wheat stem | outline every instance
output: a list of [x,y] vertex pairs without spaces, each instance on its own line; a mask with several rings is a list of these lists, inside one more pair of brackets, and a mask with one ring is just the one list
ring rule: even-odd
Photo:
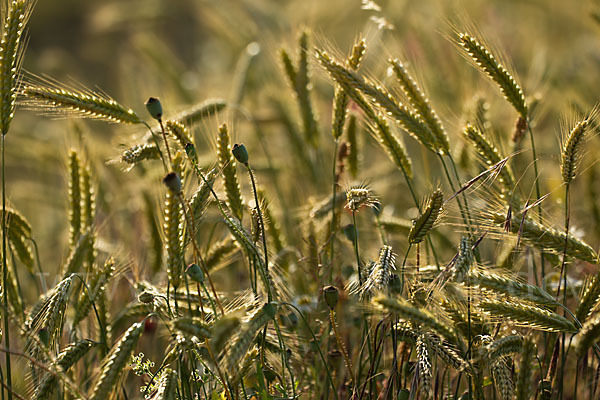
[[[1,138],[1,154],[2,158],[1,167],[2,193],[2,265],[3,275],[2,279],[3,295],[4,327],[5,345],[6,349],[10,349],[10,334],[8,320],[8,291],[6,290],[8,278],[8,270],[6,253],[7,251],[7,237],[6,204],[5,168],[5,133],[2,131]],[[12,378],[10,352],[6,352],[5,356],[6,360],[6,377],[8,389],[8,400],[11,400],[12,396]]]
[[339,143],[339,138],[335,138],[334,147],[332,167],[332,188],[331,211],[331,217],[330,238],[331,242],[330,247],[330,268],[329,279],[331,282],[333,278],[334,258],[334,247],[336,236],[336,207],[335,203],[337,186],[336,177],[337,154]]
[[264,252],[265,266],[266,281],[265,281],[267,288],[268,300],[269,304],[272,300],[272,294],[270,285],[269,272],[269,268],[268,251],[266,241],[266,233],[264,223],[257,192],[255,180],[253,172],[248,163],[244,163],[247,169],[251,179],[252,187],[259,219],[263,247]]

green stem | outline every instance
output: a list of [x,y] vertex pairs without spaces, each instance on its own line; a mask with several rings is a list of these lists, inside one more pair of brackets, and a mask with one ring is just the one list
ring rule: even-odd
[[[459,186],[459,190],[462,186],[461,180],[457,169],[456,164],[451,154],[448,154],[448,157],[453,170],[454,175],[456,178]],[[463,191],[462,195],[466,213],[470,224],[472,224],[472,218],[471,220],[470,210],[466,194]]]
[[146,122],[142,121],[142,124],[146,126],[146,127],[150,132],[154,142],[156,146],[165,171],[166,173],[168,170],[168,168],[161,150],[160,147],[159,142],[154,133],[152,129]]
[[269,304],[272,300],[272,293],[270,285],[269,272],[268,273],[269,268],[268,251],[266,241],[266,233],[264,225],[264,222],[260,206],[257,192],[254,175],[248,163],[244,163],[249,173],[251,179],[252,187],[258,215],[261,232],[265,263],[265,280],[267,288],[268,300]]
[[105,327],[103,325],[100,318],[99,313],[96,307],[94,298],[92,296],[88,286],[82,277],[78,274],[72,274],[77,277],[78,277],[82,284],[86,292],[88,298],[92,306],[98,323],[102,341],[106,350],[110,350],[107,339]]
[[[6,198],[5,173],[5,136],[6,132],[2,132],[1,143],[1,170],[2,192],[2,260],[3,278],[2,282],[3,300],[4,322],[4,327],[5,345],[6,349],[10,349],[10,336],[8,316],[8,309],[7,282],[8,278],[7,259],[6,255],[7,249]],[[8,400],[12,400],[12,385],[11,362],[10,353],[6,351],[6,376]]]
[[[412,186],[412,182],[405,169],[401,164],[401,170],[404,176],[405,180],[410,192],[416,207],[421,214],[422,209],[418,199]],[[438,270],[441,270],[440,265],[435,248],[430,237],[428,235],[427,240],[432,252]]]
[[169,162],[170,165],[172,165],[172,158],[166,135],[162,121],[162,119],[158,119],[159,124],[161,129],[162,136],[165,144],[166,149]]
[[358,244],[358,231],[356,223],[356,215],[355,211],[352,211],[353,222],[354,234],[354,247],[357,265],[359,281],[359,283],[361,286],[363,282],[362,279],[361,264],[360,260]]
[[[465,211],[462,204],[457,196],[456,200],[459,207],[462,218],[464,223],[467,227],[471,236],[473,235],[471,227],[470,220],[466,216]],[[447,179],[453,193],[456,193],[456,190],[445,162],[441,154],[437,154],[442,165]]]
[[286,349],[283,337],[278,323],[276,319],[274,319],[274,324],[278,338],[279,343],[281,352],[282,366],[283,371],[282,372],[283,381],[286,386],[286,393],[287,391],[287,383],[285,379],[285,370],[286,367],[290,375],[291,384],[292,390],[292,398],[296,398],[294,376],[290,367]]
[[[560,275],[559,276],[559,284],[557,290],[557,301],[560,294],[561,286],[561,280],[564,280],[563,302],[564,308],[567,309],[567,269],[566,260],[567,254],[570,219],[570,185],[567,181],[565,191],[565,212],[564,216],[565,220],[565,243],[562,258]],[[566,335],[563,332],[562,337],[562,346],[561,369],[561,373],[559,385],[559,390],[562,394],[564,379],[564,371],[566,359],[565,346]]]
[[336,218],[335,214],[336,204],[336,191],[337,187],[336,176],[336,168],[337,154],[339,143],[339,139],[336,139],[335,142],[332,171],[332,212],[330,233],[331,237],[330,252],[330,272],[329,277],[330,283],[333,278],[334,256],[334,248],[336,232]]
[[407,258],[412,247],[412,244],[409,244],[402,263],[401,270],[400,295],[402,295],[404,286],[405,278],[405,267],[407,259]]
[[[539,200],[541,196],[541,192],[539,182],[539,174],[538,170],[536,149],[534,136],[531,127],[531,121],[528,120],[527,123],[530,140],[532,151],[533,162],[535,178],[536,200]],[[545,252],[541,251],[541,273],[543,278],[545,275],[545,266],[544,253]],[[541,204],[537,204],[538,214],[538,220],[541,225],[542,223],[542,209]]]

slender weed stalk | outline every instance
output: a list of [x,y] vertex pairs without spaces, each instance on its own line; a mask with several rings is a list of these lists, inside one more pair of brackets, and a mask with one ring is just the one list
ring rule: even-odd
[[[346,120],[348,101],[348,96],[341,87],[337,86],[335,92],[333,103],[332,132],[335,144],[334,147],[332,173],[332,196],[331,200],[332,204],[331,210],[330,267],[330,274],[329,278],[331,281],[334,267],[335,250],[335,246],[337,227],[335,200],[339,177],[336,170],[339,140],[343,132],[344,124]],[[346,62],[347,66],[353,70],[357,70],[359,68],[366,51],[366,43],[363,38],[353,45],[351,53]],[[357,121],[354,120],[354,126]]]

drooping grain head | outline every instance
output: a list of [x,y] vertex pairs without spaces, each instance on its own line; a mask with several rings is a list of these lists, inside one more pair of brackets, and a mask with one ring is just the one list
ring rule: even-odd
[[87,118],[103,120],[110,122],[125,124],[137,124],[143,122],[134,111],[125,107],[106,95],[94,92],[88,89],[72,89],[63,84],[51,82],[43,82],[40,84],[26,84],[22,91],[24,98],[23,103],[28,107],[46,114],[70,115]]
[[474,37],[467,33],[458,33],[458,39],[459,45],[463,48],[485,74],[497,84],[506,99],[525,120],[528,118],[528,110],[523,91],[515,79],[509,72],[485,46]]

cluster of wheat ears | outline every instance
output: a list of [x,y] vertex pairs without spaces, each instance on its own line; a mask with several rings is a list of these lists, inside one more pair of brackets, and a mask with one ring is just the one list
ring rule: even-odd
[[[458,159],[449,134],[423,89],[400,59],[389,59],[389,84],[384,86],[360,68],[368,48],[366,40],[357,39],[345,60],[311,44],[310,31],[300,32],[296,56],[280,49],[281,72],[298,107],[301,133],[281,103],[274,103],[280,122],[291,132],[291,145],[278,151],[296,159],[310,177],[332,189],[299,210],[287,210],[278,190],[266,190],[272,176],[252,167],[259,149],[234,143],[226,123],[210,131],[216,142],[216,155],[197,147],[192,128],[231,106],[222,100],[206,101],[175,115],[163,115],[163,105],[157,97],[146,100],[146,119],[104,94],[24,73],[21,69],[27,23],[34,7],[32,0],[10,0],[3,5],[0,51],[0,119],[2,163],[2,351],[6,356],[0,370],[3,400],[64,398],[239,399],[347,398],[356,399],[506,399],[597,398],[600,363],[600,272],[583,276],[600,263],[596,247],[570,232],[570,189],[580,174],[586,143],[597,131],[596,109],[587,110],[564,133],[558,164],[564,192],[564,224],[551,225],[544,209],[548,196],[540,180],[534,138],[536,99],[528,100],[514,75],[476,34],[457,30],[452,36],[458,50],[489,78],[515,110],[510,152],[504,153],[491,137],[485,99],[479,99],[459,135],[480,160]],[[5,196],[5,152],[11,152],[9,129],[15,110],[22,106],[43,112],[138,126],[147,132],[141,142],[123,151],[117,162],[141,173],[149,187],[161,186],[162,199],[154,200],[146,193],[150,240],[145,274],[131,281],[137,295],[127,303],[113,304],[107,289],[127,273],[126,263],[100,245],[95,193],[98,176],[86,154],[77,150],[68,151],[69,249],[55,286],[40,294],[34,304],[24,304],[18,270],[41,274],[34,228]],[[386,197],[377,197],[369,184],[342,185],[360,175],[361,132],[385,151],[403,179],[390,178],[389,185],[405,192],[410,202],[396,208],[416,210],[413,221],[385,213]],[[427,178],[415,170],[401,135],[405,133],[437,161],[445,180],[429,193],[416,193],[414,181]],[[313,101],[311,70],[321,72],[334,88],[330,137],[324,134]],[[241,290],[227,290],[213,277],[225,270],[239,278]],[[322,141],[333,143],[332,170],[319,170]],[[144,336],[153,336],[152,361],[138,352]],[[281,218],[299,228],[295,242],[282,227]],[[444,222],[459,227],[456,237],[438,232]],[[531,190],[523,188],[520,176],[533,175]],[[523,169],[516,159],[529,158],[532,168]],[[221,240],[213,241],[210,230],[222,233]],[[162,182],[148,171],[161,171]],[[527,281],[518,275],[528,267]]]

